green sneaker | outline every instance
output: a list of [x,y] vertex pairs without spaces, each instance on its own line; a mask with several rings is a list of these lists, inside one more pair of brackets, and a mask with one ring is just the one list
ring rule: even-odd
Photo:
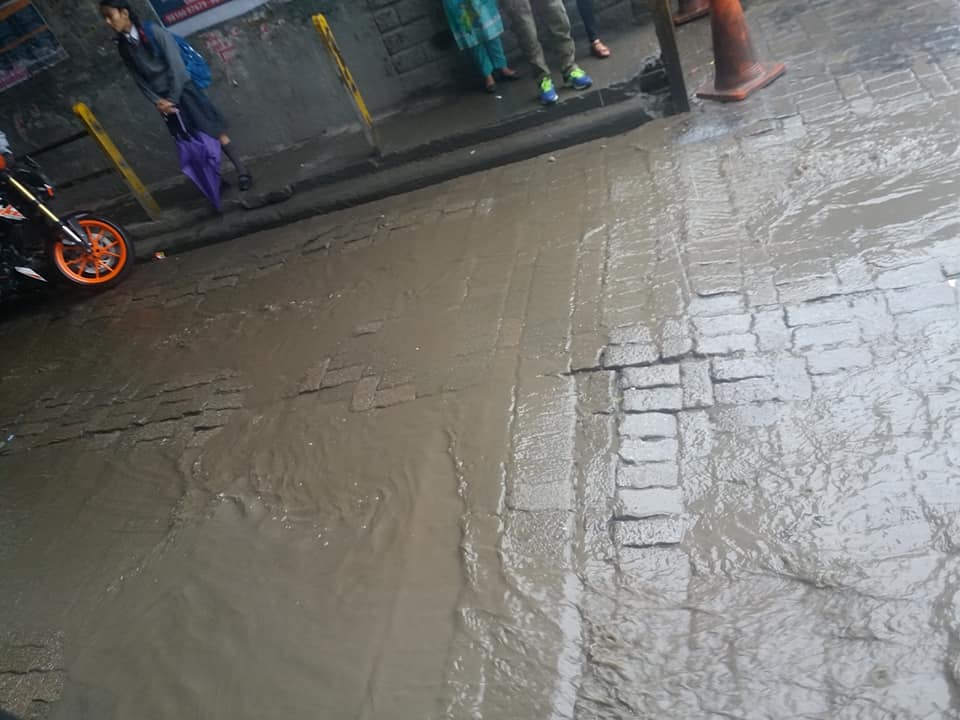
[[545,76],[541,81],[539,85],[540,91],[540,100],[543,105],[550,105],[556,103],[559,98],[554,86],[552,79],[548,76]]
[[578,66],[574,65],[565,78],[565,84],[577,90],[584,90],[592,86],[593,82],[592,78],[588,75]]

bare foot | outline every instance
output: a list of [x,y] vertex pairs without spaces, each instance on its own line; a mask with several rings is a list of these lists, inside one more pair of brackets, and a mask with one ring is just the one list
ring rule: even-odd
[[502,78],[506,80],[515,80],[520,77],[520,73],[513,69],[508,67],[500,68],[499,72]]
[[492,93],[496,92],[497,86],[494,77],[491,75],[487,75],[484,80],[485,92]]

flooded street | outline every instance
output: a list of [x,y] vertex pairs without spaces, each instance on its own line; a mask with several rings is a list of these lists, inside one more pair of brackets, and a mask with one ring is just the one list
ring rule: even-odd
[[960,203],[960,5],[922,2],[908,10],[823,2],[802,10],[759,1],[750,7],[752,25],[791,67],[785,78],[742,106],[709,105],[631,133],[145,265],[115,292],[6,311],[0,333],[0,706],[20,718],[410,718],[821,718],[833,720],[960,718]]

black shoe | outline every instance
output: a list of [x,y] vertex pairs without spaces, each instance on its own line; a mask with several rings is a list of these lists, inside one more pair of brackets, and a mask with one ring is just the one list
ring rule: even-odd
[[239,176],[238,181],[238,187],[241,192],[246,192],[251,188],[253,184],[253,180],[252,176],[248,173],[244,173]]

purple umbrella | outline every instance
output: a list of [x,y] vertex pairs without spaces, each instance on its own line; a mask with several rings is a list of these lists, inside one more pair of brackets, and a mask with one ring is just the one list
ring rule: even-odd
[[182,172],[191,179],[217,210],[221,210],[221,176],[220,171],[222,148],[219,140],[198,131],[192,133],[187,130],[181,114],[177,113],[181,131],[175,134],[175,138]]

